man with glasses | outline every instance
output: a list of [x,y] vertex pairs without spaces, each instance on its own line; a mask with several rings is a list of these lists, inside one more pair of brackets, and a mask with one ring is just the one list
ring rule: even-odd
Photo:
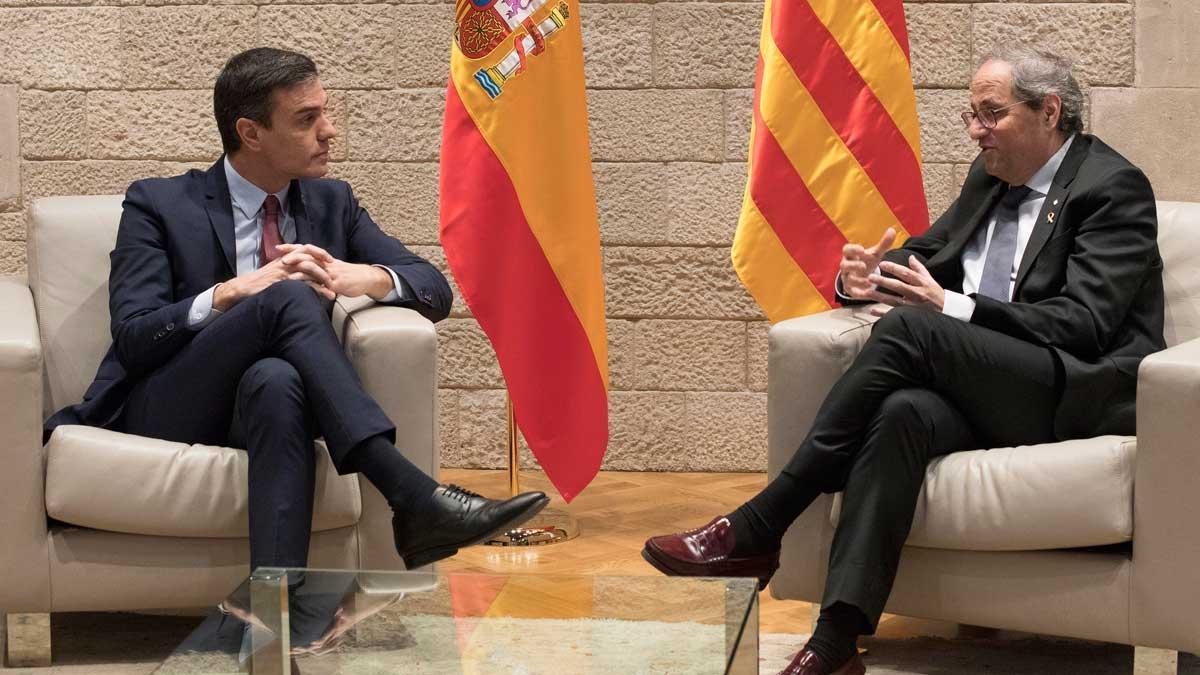
[[778,567],[780,542],[787,528],[819,494],[845,491],[819,619],[811,640],[784,672],[789,675],[864,672],[855,648],[858,634],[873,634],[889,595],[929,460],[954,451],[1035,444],[1103,434],[1134,434],[1136,374],[1141,358],[1164,347],[1162,265],[1156,243],[1156,213],[1152,189],[1144,174],[1099,139],[1083,133],[1083,96],[1066,60],[1048,51],[1012,46],[987,57],[971,82],[970,111],[961,114],[970,137],[981,148],[956,201],[925,233],[892,250],[893,230],[871,248],[849,243],[844,249],[839,282],[843,303],[883,303],[872,311],[880,316],[864,349],[825,399],[807,437],[777,479],[737,510],[693,531],[648,539],[642,555],[667,575],[756,576],[765,583]]

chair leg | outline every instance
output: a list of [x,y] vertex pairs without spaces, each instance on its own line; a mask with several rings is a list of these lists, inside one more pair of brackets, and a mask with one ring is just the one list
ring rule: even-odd
[[1173,650],[1159,649],[1135,646],[1134,657],[1134,675],[1176,675],[1178,671],[1178,652]]
[[6,665],[11,668],[22,667],[49,667],[51,663],[51,640],[50,613],[40,614],[7,614],[5,624],[7,636],[6,647]]

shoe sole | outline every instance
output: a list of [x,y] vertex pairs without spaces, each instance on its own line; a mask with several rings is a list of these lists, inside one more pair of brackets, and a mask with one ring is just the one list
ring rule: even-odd
[[[658,558],[650,547],[647,546],[642,549],[641,555],[650,565],[665,575],[669,576],[690,577],[704,577],[713,578],[714,575],[705,571],[695,571],[676,568],[671,566],[666,562]],[[758,582],[758,590],[761,591],[765,589],[769,582],[770,578],[754,577],[733,577],[736,578],[755,578]]]
[[514,529],[535,516],[550,503],[550,497],[544,497],[495,528],[475,538],[450,546],[434,548],[409,554],[402,557],[407,570],[412,570],[455,555],[460,549],[487,541],[497,534]]

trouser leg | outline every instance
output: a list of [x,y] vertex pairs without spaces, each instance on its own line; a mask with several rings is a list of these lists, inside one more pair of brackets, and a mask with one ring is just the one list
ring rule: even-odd
[[816,484],[827,493],[841,490],[867,431],[886,398],[901,389],[926,388],[941,395],[965,417],[981,447],[1035,443],[1053,440],[1053,417],[1061,386],[1061,368],[1051,350],[934,312],[903,307],[894,309],[877,322],[863,351],[827,395],[809,433],[783,471],[796,480]]
[[235,445],[244,445],[248,454],[249,523],[251,570],[261,566],[286,567],[306,567],[313,511],[316,459],[312,427],[303,382],[297,370],[286,361],[273,357],[256,361],[245,373],[239,382],[231,435]]
[[903,545],[910,531],[914,512],[929,459],[977,443],[967,419],[942,396],[928,389],[904,389],[887,396],[868,428],[861,449],[854,460],[844,488],[841,513],[832,546],[822,607],[827,609],[840,601],[860,609],[865,621],[858,633],[873,634],[893,584]]
[[353,448],[366,439],[382,434],[394,441],[394,426],[363,388],[333,330],[322,303],[311,289],[299,281],[281,281],[236,305],[198,333],[171,361],[136,383],[128,397],[122,420],[125,431],[180,442],[222,444],[227,441],[237,389],[245,372],[258,360],[274,356],[289,363],[300,377],[318,433],[324,437],[336,467],[345,473],[344,461]]

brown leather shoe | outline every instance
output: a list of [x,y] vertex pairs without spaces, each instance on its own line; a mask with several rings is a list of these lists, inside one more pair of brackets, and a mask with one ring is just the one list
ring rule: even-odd
[[857,651],[848,661],[835,671],[830,669],[822,659],[814,652],[805,647],[795,656],[790,664],[778,675],[865,675],[865,667]]
[[779,566],[779,551],[739,558],[729,557],[734,545],[734,536],[730,521],[724,517],[717,517],[705,526],[685,532],[653,537],[647,540],[642,552],[643,558],[662,573],[673,576],[744,577],[758,577],[761,591]]

